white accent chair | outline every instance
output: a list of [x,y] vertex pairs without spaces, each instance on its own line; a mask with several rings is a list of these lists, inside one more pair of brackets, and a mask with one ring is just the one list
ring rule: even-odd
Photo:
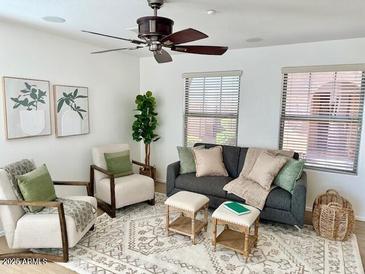
[[[53,248],[62,248],[62,256],[40,253],[33,253],[29,251],[0,254],[0,259],[12,257],[13,258],[45,258],[51,261],[55,261],[68,262],[68,248],[75,246],[86,233],[94,228],[96,217],[96,210],[95,217],[82,231],[77,231],[75,222],[73,218],[64,214],[63,202],[54,201],[34,201],[30,202],[18,200],[13,189],[7,173],[4,169],[0,169],[0,219],[4,230],[7,243],[9,248],[14,249]],[[31,206],[54,207],[58,209],[58,214],[36,214],[26,213],[21,206]],[[71,196],[64,198],[89,202],[95,208],[98,206],[95,198],[91,196]],[[54,185],[67,185],[86,186],[88,191],[88,195],[92,194],[89,182],[63,182],[55,181]]]
[[[93,164],[90,168],[90,181],[92,185],[95,185],[95,196],[98,202],[98,206],[106,212],[109,216],[113,218],[115,217],[116,209],[141,202],[148,201],[149,204],[154,205],[155,201],[155,188],[153,179],[144,175],[136,174],[115,178],[113,174],[107,171],[107,168],[104,153],[110,153],[126,151],[130,150],[130,146],[127,144],[112,144],[108,145],[100,146],[92,148],[92,154]],[[133,160],[132,163],[143,167],[143,164]]]

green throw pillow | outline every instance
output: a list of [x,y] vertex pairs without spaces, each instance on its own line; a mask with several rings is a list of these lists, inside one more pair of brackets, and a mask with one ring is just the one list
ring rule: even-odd
[[[183,174],[196,172],[196,167],[192,149],[194,148],[189,147],[185,147],[177,146],[178,153],[180,162],[180,174]],[[196,149],[200,149],[204,148],[203,144],[202,146],[193,147]]]
[[[18,185],[22,195],[25,201],[52,201],[56,199],[56,195],[54,185],[50,175],[46,166],[47,165],[43,165],[30,172],[23,175],[17,176]],[[31,207],[30,205],[29,209],[31,213],[37,212],[43,209],[45,207]]]
[[118,152],[112,153],[104,153],[104,155],[107,167],[107,170],[112,173],[116,177],[120,177],[130,175],[133,173],[132,168],[132,164],[130,160],[130,152],[129,150],[127,151]]
[[291,193],[293,192],[296,181],[301,177],[303,171],[304,165],[304,160],[300,160],[290,159],[279,172],[275,179],[274,184],[278,186]]

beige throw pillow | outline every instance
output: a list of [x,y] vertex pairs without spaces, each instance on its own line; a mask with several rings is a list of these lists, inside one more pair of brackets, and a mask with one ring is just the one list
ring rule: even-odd
[[193,153],[196,165],[196,177],[209,176],[228,176],[228,174],[223,161],[222,148],[221,146],[217,146],[207,149],[193,149]]
[[283,156],[276,156],[266,152],[262,152],[257,159],[252,169],[247,176],[247,178],[256,182],[260,184],[264,189],[269,190],[273,181],[278,173],[288,160],[288,158]]

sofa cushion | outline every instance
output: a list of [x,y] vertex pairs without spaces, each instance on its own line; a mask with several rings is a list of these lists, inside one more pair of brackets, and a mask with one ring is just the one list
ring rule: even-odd
[[207,149],[201,149],[196,147],[193,149],[193,153],[195,161],[196,169],[196,177],[209,176],[228,176],[228,174],[223,161],[222,146],[217,146]]
[[217,176],[210,176],[196,177],[195,173],[190,173],[186,174],[179,175],[176,179],[175,184],[176,188],[190,191],[208,195],[211,195],[224,198],[226,195],[226,191],[223,190],[223,188],[228,182],[233,179],[229,177]]
[[[182,174],[196,172],[196,167],[192,149],[191,147],[185,147],[177,146],[178,153],[180,164],[180,174]],[[194,147],[194,149],[204,148],[204,146],[199,146],[201,147]]]
[[256,161],[250,172],[248,173],[247,178],[261,185],[264,189],[269,190],[272,183],[274,179],[281,169],[285,164],[288,160],[288,158],[281,156],[276,156],[266,152],[262,152],[259,156]]
[[292,196],[289,192],[279,187],[275,187],[269,194],[266,201],[266,205],[264,206],[268,207],[283,210],[290,211],[291,207],[291,200]]
[[289,160],[284,166],[276,177],[274,183],[274,184],[291,193],[293,193],[294,187],[296,182],[301,176],[303,171],[304,165],[304,160],[300,160],[290,159]]
[[[241,149],[240,147],[232,146],[228,146],[224,145],[223,147],[222,145],[223,151],[223,161],[224,163],[229,176],[233,178],[234,178],[238,177],[239,173],[238,169],[238,165],[240,154]],[[194,147],[204,145],[205,147],[206,148],[210,148],[218,145],[213,144],[195,143]]]

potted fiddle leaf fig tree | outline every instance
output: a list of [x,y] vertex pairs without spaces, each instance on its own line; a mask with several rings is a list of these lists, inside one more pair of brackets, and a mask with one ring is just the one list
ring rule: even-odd
[[135,100],[136,106],[136,112],[138,113],[133,116],[136,118],[132,126],[132,136],[134,140],[138,142],[143,141],[145,148],[145,155],[144,166],[140,168],[140,173],[151,177],[155,180],[155,168],[151,166],[150,162],[151,152],[151,143],[159,140],[160,138],[155,132],[158,124],[157,119],[158,114],[155,110],[156,106],[156,100],[151,91],[147,91],[144,95],[137,95]]

